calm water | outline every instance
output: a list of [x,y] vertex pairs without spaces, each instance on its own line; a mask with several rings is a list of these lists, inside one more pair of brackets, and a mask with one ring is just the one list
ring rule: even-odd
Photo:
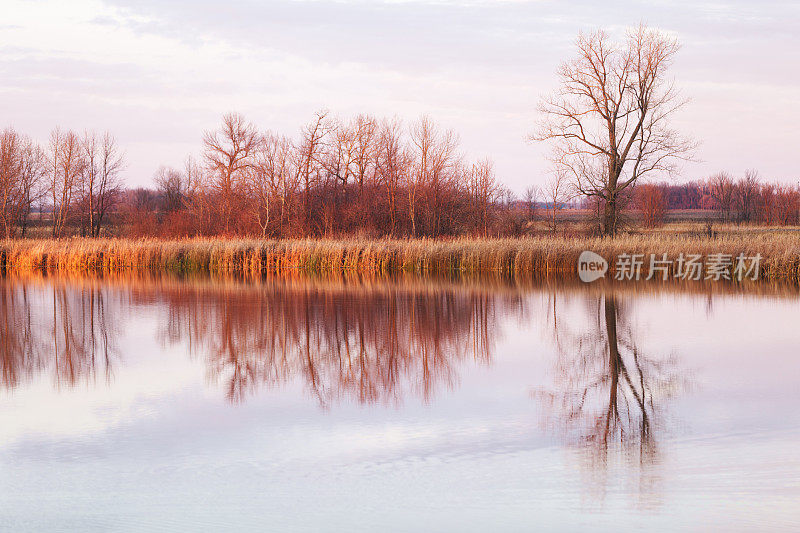
[[0,281],[0,528],[15,530],[400,530],[478,531],[495,530],[798,530],[800,523],[800,302],[791,291],[777,295],[707,294],[672,290],[641,293],[590,287],[520,288],[421,282],[363,284],[332,281],[244,284],[233,282],[107,282],[50,280]]

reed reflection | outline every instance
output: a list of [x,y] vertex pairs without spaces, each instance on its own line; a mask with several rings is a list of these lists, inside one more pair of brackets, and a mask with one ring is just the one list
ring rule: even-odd
[[168,316],[161,336],[169,343],[187,342],[192,355],[206,359],[210,377],[225,384],[226,394],[231,402],[240,402],[260,387],[274,387],[300,377],[308,390],[323,407],[342,399],[351,399],[363,403],[399,403],[405,394],[413,394],[429,402],[438,386],[452,387],[458,379],[458,366],[468,361],[490,362],[498,330],[498,317],[506,306],[519,305],[519,297],[499,297],[492,292],[468,288],[435,289],[423,286],[341,287],[309,284],[274,283],[267,289],[198,291],[182,288],[164,293]]
[[72,387],[83,382],[110,381],[112,374],[113,364],[118,355],[116,342],[122,319],[121,306],[109,302],[107,291],[95,285],[84,285],[79,289],[61,284],[32,286],[3,279],[0,283],[0,364],[2,368],[2,385],[8,389],[13,389],[41,375],[51,375],[55,388]]

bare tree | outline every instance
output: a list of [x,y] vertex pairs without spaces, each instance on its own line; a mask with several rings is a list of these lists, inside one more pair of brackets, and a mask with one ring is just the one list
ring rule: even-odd
[[529,186],[525,191],[524,196],[526,211],[527,220],[531,222],[535,219],[536,214],[537,202],[542,193],[541,188],[534,186]]
[[376,171],[386,191],[389,219],[389,235],[395,235],[398,223],[398,208],[400,189],[401,185],[406,182],[411,156],[403,142],[402,125],[398,119],[384,121],[381,127],[376,154]]
[[638,209],[642,219],[642,223],[649,228],[660,226],[663,222],[667,207],[667,201],[662,186],[651,184],[642,184],[634,189],[635,193],[635,204]]
[[726,172],[720,172],[709,178],[709,191],[714,202],[714,206],[722,215],[724,221],[729,221],[733,206],[735,185],[731,177]]
[[19,215],[19,210],[21,205],[22,189],[21,185],[22,181],[24,141],[21,135],[12,128],[8,128],[0,132],[0,223],[6,239],[11,238]]
[[750,222],[753,218],[756,210],[758,198],[761,187],[759,180],[758,172],[753,169],[748,169],[745,173],[744,177],[737,182],[734,191],[734,203],[737,213],[737,222]]
[[680,160],[690,158],[695,144],[682,138],[669,124],[671,116],[685,103],[666,76],[673,58],[679,48],[677,41],[663,33],[641,25],[628,33],[625,43],[617,44],[602,30],[589,35],[581,33],[577,39],[578,57],[562,64],[558,71],[560,89],[541,103],[540,110],[544,116],[539,129],[530,139],[551,142],[554,148],[553,161],[557,170],[566,173],[579,193],[600,199],[604,206],[602,226],[604,234],[615,235],[617,228],[620,194],[643,176],[660,172],[672,173]]
[[359,189],[359,196],[363,196],[363,189],[365,181],[375,169],[375,164],[378,129],[378,122],[372,116],[361,114],[356,117],[351,126],[354,132],[353,160],[355,176]]
[[184,173],[186,182],[187,200],[187,205],[188,209],[196,223],[195,233],[199,234],[203,233],[205,229],[211,227],[211,203],[206,185],[207,183],[206,173],[200,164],[193,157],[187,157],[184,164]]
[[15,235],[18,226],[24,235],[32,208],[33,203],[38,201],[42,195],[41,179],[43,172],[43,154],[40,148],[29,138],[20,134],[12,128],[8,128],[0,132],[0,224],[4,236],[8,239]]
[[64,133],[58,127],[51,133],[48,156],[48,189],[52,205],[52,234],[55,239],[62,236],[67,221],[69,217],[74,197],[84,165],[83,153],[79,136],[71,131]]
[[253,158],[259,144],[260,136],[255,127],[239,114],[229,113],[223,116],[223,124],[217,131],[206,131],[203,137],[204,150],[203,154],[207,169],[211,187],[217,194],[219,198],[218,211],[224,233],[230,233],[234,215],[236,198],[246,179],[247,173],[253,170]]
[[486,238],[489,233],[489,222],[491,218],[491,208],[499,195],[500,189],[495,178],[492,161],[488,159],[484,159],[472,165],[470,176],[470,186],[473,198],[476,205],[476,213],[478,217],[478,225],[480,233]]
[[88,225],[89,235],[95,238],[99,236],[104,220],[117,201],[122,185],[120,175],[124,167],[124,155],[118,146],[114,137],[108,132],[104,133],[101,139],[93,132],[87,132],[84,136],[82,143],[82,150],[83,164],[81,168],[81,192],[83,196],[81,203],[85,212],[85,219]]
[[303,184],[304,195],[303,202],[303,225],[308,232],[312,220],[311,190],[318,180],[323,165],[322,154],[325,140],[331,129],[328,119],[328,110],[321,110],[316,113],[314,119],[303,129],[297,157],[297,164]]
[[292,163],[292,143],[286,138],[269,133],[262,136],[261,143],[255,157],[255,166],[248,182],[248,193],[255,201],[255,215],[263,237],[268,235],[273,219],[273,204],[277,202],[281,233],[285,219],[288,196],[292,190],[296,171]]
[[441,214],[442,192],[449,186],[455,170],[459,168],[461,163],[460,158],[457,153],[459,142],[458,136],[451,130],[441,131],[437,125],[427,116],[422,116],[417,122],[412,125],[410,138],[413,152],[415,157],[414,170],[408,174],[409,205],[412,228],[412,235],[416,235],[416,219],[417,195],[423,186],[431,192],[428,210],[430,217],[427,230],[434,236],[438,236],[441,230]]
[[565,203],[571,199],[571,192],[566,173],[557,171],[551,179],[547,183],[544,190],[544,196],[547,202],[547,208],[549,212],[549,223],[551,231],[555,232],[557,228],[557,218],[558,214],[563,208]]
[[46,170],[46,156],[40,145],[27,138],[22,154],[21,183],[21,193],[18,223],[20,227],[22,238],[26,235],[30,217],[33,210],[33,206],[43,200],[47,193],[44,178]]
[[183,173],[179,170],[171,167],[161,166],[156,172],[154,179],[157,188],[162,198],[163,210],[167,213],[173,213],[178,211],[183,208],[187,195],[187,181]]

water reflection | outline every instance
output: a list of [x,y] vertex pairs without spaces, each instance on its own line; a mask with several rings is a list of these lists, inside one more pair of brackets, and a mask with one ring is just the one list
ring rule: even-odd
[[260,387],[274,387],[300,377],[311,394],[323,407],[346,397],[362,403],[399,403],[404,394],[412,393],[429,402],[438,386],[452,387],[458,378],[458,367],[466,361],[490,362],[498,330],[498,316],[519,304],[519,297],[500,297],[484,290],[457,288],[434,290],[424,286],[408,287],[346,288],[276,283],[269,287],[250,290],[196,290],[182,286],[164,293],[167,314],[160,337],[167,343],[187,343],[193,356],[204,359],[211,379],[223,383],[229,400],[239,402]]
[[[459,367],[471,361],[490,364],[504,318],[523,323],[536,320],[534,307],[525,291],[486,286],[407,284],[362,284],[273,281],[264,285],[170,283],[161,285],[108,285],[96,280],[70,284],[62,281],[27,283],[5,279],[0,282],[0,316],[2,383],[10,389],[38,375],[50,374],[56,386],[111,380],[114,362],[121,358],[118,338],[133,308],[154,306],[160,313],[157,336],[164,345],[185,345],[191,357],[204,362],[210,381],[223,384],[227,399],[238,403],[260,388],[273,388],[300,378],[311,395],[324,407],[344,398],[364,403],[398,403],[409,393],[429,402],[438,387],[453,387],[458,380]],[[650,357],[640,350],[624,312],[623,297],[610,290],[586,295],[589,320],[558,317],[558,292],[552,293],[547,324],[557,350],[555,388],[535,394],[544,403],[550,429],[559,428],[567,437],[606,446],[611,442],[638,443],[643,453],[650,447],[658,415],[655,403],[666,400],[680,385],[675,358]],[[588,331],[575,331],[588,323]]]
[[79,290],[56,283],[48,290],[0,279],[0,364],[2,368],[2,384],[8,388],[13,388],[40,375],[50,375],[56,389],[99,381],[108,382],[111,378],[114,361],[118,356],[116,338],[124,320],[119,307],[109,309],[107,291],[95,286],[85,286]]
[[[407,510],[448,509],[425,522],[447,528],[468,509],[517,517],[522,526],[596,525],[601,529],[642,526],[642,516],[661,530],[695,526],[704,511],[708,527],[731,515],[729,523],[775,517],[796,524],[796,402],[797,293],[788,301],[746,297],[705,298],[599,286],[532,287],[417,281],[268,280],[264,283],[182,280],[131,281],[38,279],[0,281],[0,427],[7,512],[29,519],[43,513],[36,502],[51,501],[59,512],[49,525],[62,523],[61,510],[92,517],[98,502],[125,518],[144,508],[153,517],[152,529],[175,518],[158,514],[167,508],[198,516],[198,526],[222,522],[207,505],[209,493],[228,509],[273,507],[244,526],[309,515],[303,501],[315,489],[315,509],[331,515],[362,505],[386,513],[385,501],[403,502],[391,523],[401,524]],[[716,505],[720,501],[740,502],[743,496],[756,503],[747,511]],[[702,387],[688,391],[691,367],[702,373]],[[484,529],[480,514],[465,517]],[[602,505],[603,513],[583,512]]]
[[570,324],[553,320],[555,344],[558,350],[556,390],[539,394],[547,403],[547,412],[552,413],[571,437],[595,443],[602,448],[613,442],[639,445],[643,451],[650,447],[658,421],[658,403],[665,401],[686,382],[680,372],[675,355],[666,357],[652,356],[644,352],[637,341],[634,328],[628,321],[622,304],[617,295],[607,293],[589,300],[588,305],[591,315],[588,331],[577,333],[570,329]]
[[[689,386],[689,373],[682,367],[676,354],[660,355],[651,353],[642,347],[635,325],[628,315],[624,300],[612,291],[587,298],[586,302],[587,321],[559,321],[556,296],[552,295],[551,327],[557,355],[553,388],[533,392],[540,403],[546,429],[561,436],[567,444],[573,446],[588,476],[584,484],[597,501],[602,501],[606,488],[605,477],[615,461],[620,460],[628,465],[627,473],[635,473],[636,492],[645,504],[652,504],[651,497],[658,496],[659,466],[660,460],[657,436],[666,426],[665,406],[674,395]],[[583,331],[572,329],[577,325],[585,325]]]

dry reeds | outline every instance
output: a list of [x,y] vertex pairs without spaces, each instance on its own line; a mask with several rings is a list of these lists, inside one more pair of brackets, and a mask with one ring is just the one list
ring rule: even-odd
[[37,270],[61,273],[97,272],[115,272],[133,269],[183,274],[201,272],[258,277],[268,274],[280,274],[300,271],[310,273],[340,273],[354,272],[368,277],[399,273],[460,277],[484,273],[528,279],[573,278],[577,271],[577,258],[583,250],[591,250],[608,259],[613,273],[613,259],[621,254],[666,255],[672,259],[681,254],[729,254],[734,257],[741,253],[748,256],[761,255],[761,278],[766,280],[800,282],[800,236],[789,234],[755,233],[747,235],[725,235],[712,239],[697,236],[652,234],[623,236],[615,239],[542,237],[519,239],[399,240],[283,240],[279,241],[200,239],[173,240],[79,239],[53,240],[13,240],[0,243],[0,265],[5,272],[21,272]]

